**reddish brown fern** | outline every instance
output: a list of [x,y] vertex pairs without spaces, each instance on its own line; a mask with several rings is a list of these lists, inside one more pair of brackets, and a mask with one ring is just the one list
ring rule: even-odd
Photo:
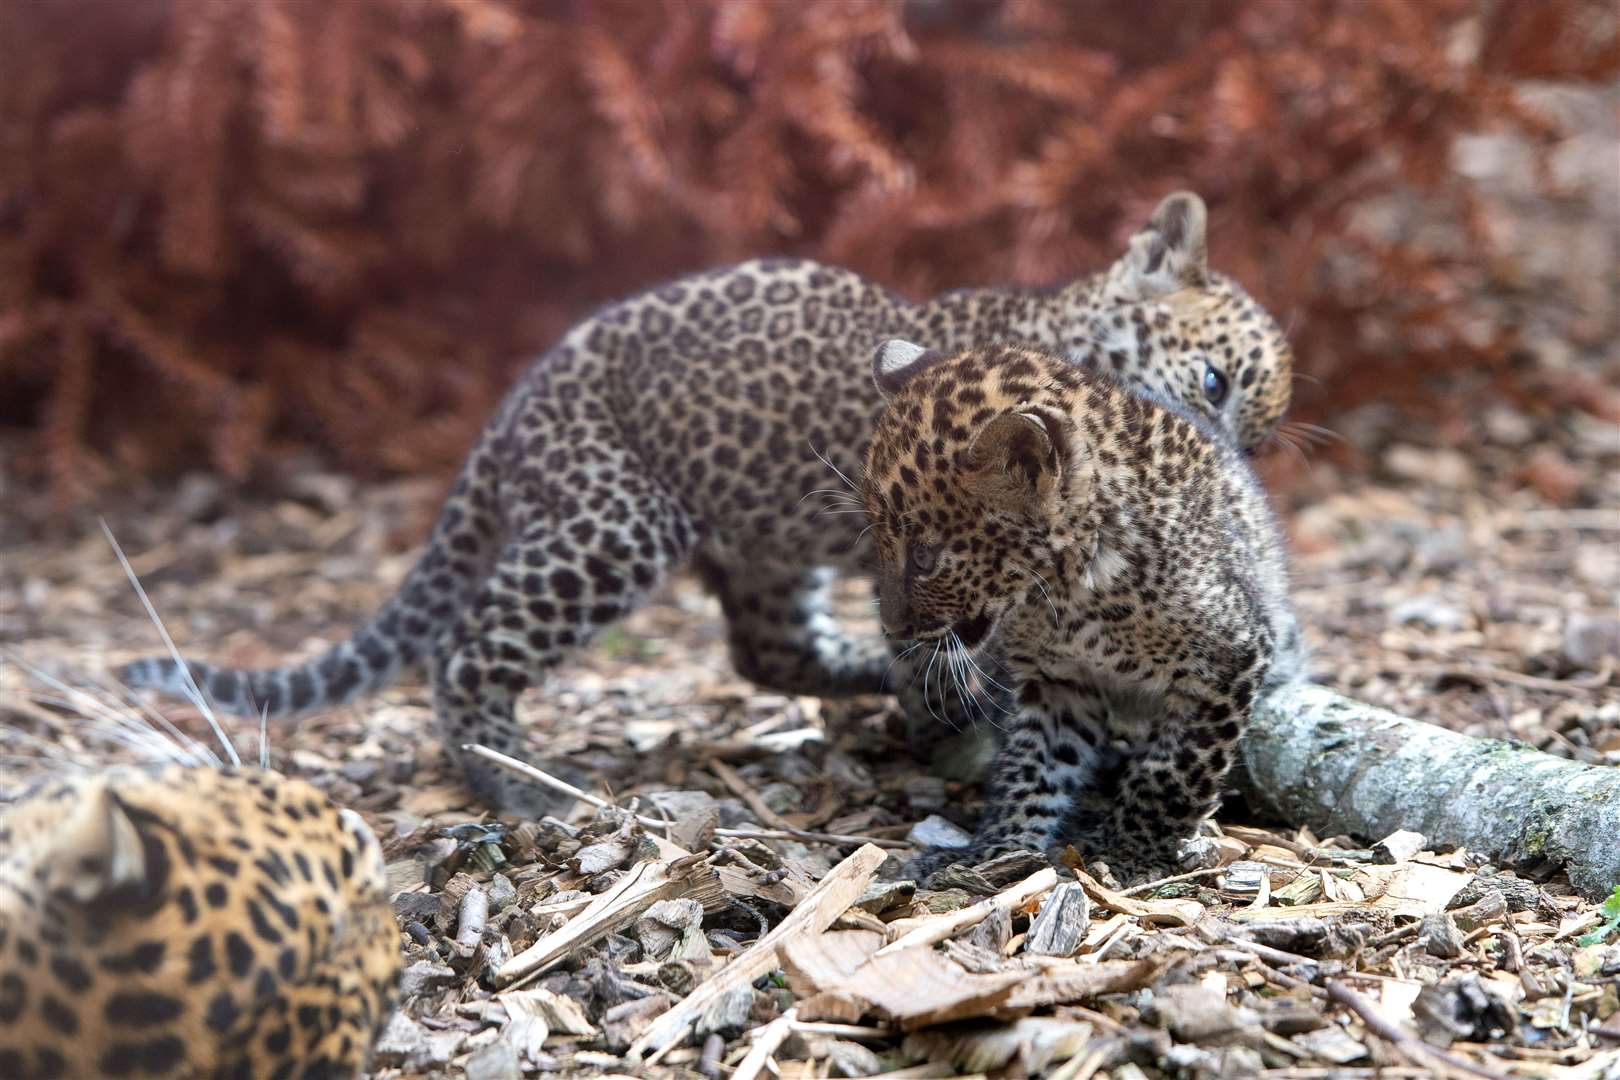
[[[1415,408],[1441,408],[1427,380],[1454,365],[1490,366],[1505,385],[1511,338],[1466,339],[1452,319],[1459,299],[1488,285],[1485,259],[1368,243],[1350,231],[1351,212],[1383,193],[1411,187],[1470,212],[1445,157],[1455,134],[1506,125],[1537,131],[1509,91],[1516,78],[1610,79],[1620,68],[1613,15],[1601,0],[1518,3],[1444,0],[1218,0],[1120,5],[1110,0],[851,0],[810,6],[754,0],[384,0],[315,6],[295,0],[31,0],[0,22],[0,423],[36,432],[38,474],[68,500],[102,482],[200,458],[238,478],[285,446],[315,446],[347,468],[403,472],[444,468],[457,460],[513,371],[595,303],[662,277],[759,252],[796,251],[846,264],[915,295],[969,283],[1046,281],[1102,265],[1163,192],[1191,186],[1210,200],[1215,257],[1292,325],[1306,368],[1324,381],[1300,396],[1306,416],[1376,393]],[[1359,329],[1373,311],[1411,348],[1368,350]],[[1324,272],[1344,256],[1372,269],[1348,286]],[[1459,34],[1477,42],[1474,57],[1458,62]]]

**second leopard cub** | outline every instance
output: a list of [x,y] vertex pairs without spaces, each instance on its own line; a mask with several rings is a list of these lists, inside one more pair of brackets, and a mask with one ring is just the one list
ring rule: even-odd
[[1045,850],[1071,843],[1108,863],[1125,880],[1173,870],[1180,846],[1213,810],[1259,688],[1290,676],[1298,658],[1283,546],[1263,491],[1236,448],[1185,409],[1139,394],[1040,352],[1012,346],[971,349],[949,357],[898,339],[880,346],[873,367],[878,386],[889,399],[866,456],[864,500],[880,556],[880,607],[884,628],[892,637],[934,642],[954,654],[988,642],[1007,662],[1013,702],[991,773],[989,799],[970,848],[925,851],[912,869],[925,876],[952,862],[971,864],[1017,849]]

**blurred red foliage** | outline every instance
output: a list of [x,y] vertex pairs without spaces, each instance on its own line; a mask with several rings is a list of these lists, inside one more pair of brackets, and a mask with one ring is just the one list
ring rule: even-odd
[[[1405,186],[1460,200],[1446,161],[1453,135],[1507,125],[1536,130],[1508,90],[1515,79],[1612,77],[1620,57],[1605,0],[1201,0],[1197,3],[1100,0],[848,0],[810,5],[738,0],[390,0],[318,5],[298,0],[29,0],[0,14],[0,421],[37,432],[40,472],[64,497],[200,457],[235,478],[286,446],[316,446],[348,469],[435,470],[456,462],[514,372],[593,305],[660,278],[757,253],[792,250],[850,266],[914,295],[970,283],[1048,281],[1105,265],[1160,195],[1177,186],[1199,190],[1211,204],[1213,262],[1238,276],[1292,328],[1306,369],[1323,380],[1297,396],[1307,417],[1370,393],[1417,402],[1426,374],[1446,365],[1502,365],[1512,341],[1465,339],[1449,320],[1457,298],[1481,286],[1482,259],[1358,239],[1347,215],[1369,197]],[[1399,356],[1364,345],[1357,325],[1374,310],[1414,343]],[[1337,281],[1329,262],[1349,252],[1377,271]]]

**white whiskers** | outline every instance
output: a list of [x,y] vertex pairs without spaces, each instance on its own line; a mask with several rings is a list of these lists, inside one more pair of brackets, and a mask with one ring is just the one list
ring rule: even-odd
[[829,458],[824,455],[812,444],[808,444],[815,457],[828,467],[854,496],[858,498],[862,495],[860,487],[838,468]]
[[1061,625],[1061,617],[1050,594],[1047,581],[1043,576],[1031,568],[1009,559],[1005,563],[1009,569],[1029,575],[1034,584],[1041,592],[1051,610],[1055,625]]
[[[989,675],[974,658],[973,649],[962,646],[962,659],[982,681],[992,687],[1010,695],[1012,690]],[[991,701],[1002,711],[1008,713],[1015,711],[1002,705],[991,696]]]
[[936,709],[930,693],[934,668],[940,656],[945,644],[944,639],[936,639],[934,643],[934,649],[924,670],[923,685],[923,694],[924,702],[932,717],[949,727],[954,731],[960,732],[960,727],[947,716],[943,715]]
[[798,501],[801,503],[814,496],[819,495],[831,500],[845,504],[859,504],[859,499],[847,491],[839,489],[816,489],[807,493]]
[[[222,763],[212,751],[177,728],[165,718],[154,716],[149,720],[134,712],[118,697],[95,688],[70,685],[9,651],[0,654],[50,691],[29,693],[29,699],[41,705],[50,706],[69,714],[74,730],[88,738],[126,748],[146,760],[169,761],[192,766],[220,767]],[[69,757],[53,744],[30,733],[8,729],[1,734],[7,739],[27,742],[39,747],[49,746],[52,751],[43,755],[49,759],[76,768],[83,768],[86,762]]]
[[[64,730],[102,744],[123,748],[146,762],[170,762],[190,767],[213,768],[242,764],[235,746],[194,680],[105,520],[100,525],[128,580],[190,686],[187,695],[206,720],[225,757],[185,732],[122,684],[75,676],[73,685],[12,652],[0,649],[0,659],[14,665],[43,690],[26,692],[27,699],[63,713]],[[0,729],[0,741],[28,747],[35,754],[22,760],[47,760],[66,770],[81,770],[103,764],[91,755],[88,760],[35,733],[9,728]],[[268,714],[261,715],[259,758],[262,767],[268,767]]]
[[924,642],[913,642],[910,646],[892,657],[890,664],[886,667],[879,684],[886,687],[888,678],[895,666],[912,653],[921,648]]
[[184,680],[186,696],[203,716],[224,748],[232,765],[241,766],[240,757],[218,720],[211,706],[196,683],[190,670],[157,613],[105,519],[98,519],[103,533],[111,546],[128,580],[163,641]]

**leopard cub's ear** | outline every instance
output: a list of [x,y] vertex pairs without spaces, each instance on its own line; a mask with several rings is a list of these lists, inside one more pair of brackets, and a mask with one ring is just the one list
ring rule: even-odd
[[1036,412],[1006,412],[992,419],[976,436],[969,450],[970,469],[964,480],[966,488],[997,509],[1039,518],[1049,511],[1061,482],[1066,454],[1066,434],[1060,422]]
[[874,379],[880,391],[886,399],[893,396],[912,376],[945,358],[939,351],[925,348],[912,342],[897,338],[888,340],[879,345],[874,357],[873,366]]
[[149,880],[155,871],[162,877],[161,867],[154,866],[151,853],[133,816],[110,788],[110,782],[102,777],[64,809],[53,844],[60,844],[59,855],[48,859],[42,870],[42,879],[53,894],[65,902],[86,905],[114,895],[135,895],[149,893]]
[[1201,197],[1189,190],[1167,195],[1158,205],[1149,221],[1131,238],[1128,251],[1115,265],[1110,275],[1128,298],[1138,300],[1154,299],[1185,289],[1203,288],[1208,284],[1207,229],[1207,210]]

